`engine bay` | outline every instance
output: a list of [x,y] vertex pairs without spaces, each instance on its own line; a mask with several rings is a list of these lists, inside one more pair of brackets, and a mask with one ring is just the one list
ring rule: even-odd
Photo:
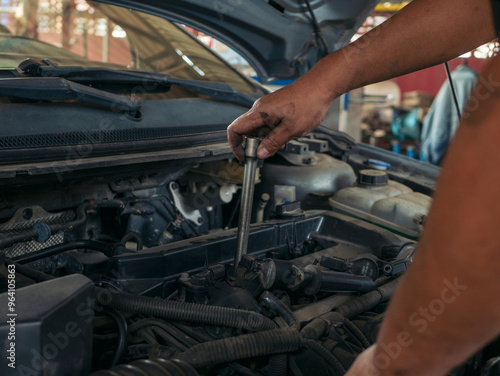
[[[409,267],[418,248],[416,243],[431,202],[432,184],[418,183],[419,170],[409,173],[395,165],[388,171],[374,170],[370,151],[361,152],[344,139],[324,133],[291,142],[276,156],[259,165],[247,251],[237,266],[234,262],[243,168],[226,153],[206,159],[192,158],[173,160],[162,166],[127,175],[118,173],[96,179],[82,178],[78,182],[67,178],[46,186],[10,189],[0,210],[1,310],[8,308],[9,282],[15,273],[17,366],[27,375],[55,375],[343,375],[358,355],[375,342],[386,308],[399,279]],[[451,374],[456,375],[489,375],[487,361],[498,353],[499,343],[491,344]],[[1,324],[0,336],[9,335],[10,326]],[[2,356],[0,363],[4,367],[10,361]]]

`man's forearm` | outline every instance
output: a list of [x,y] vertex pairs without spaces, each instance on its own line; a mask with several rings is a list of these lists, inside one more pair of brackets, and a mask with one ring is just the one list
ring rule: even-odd
[[[463,120],[446,158],[415,262],[401,283],[391,303],[378,339],[375,362],[388,375],[402,374],[409,375],[443,375],[452,367],[461,363],[476,350],[500,334],[500,308],[498,276],[500,245],[498,230],[500,223],[500,202],[498,198],[500,149],[497,145],[500,134],[500,61],[498,56],[483,72],[463,116]],[[387,350],[390,345],[399,344],[397,356],[392,356]],[[400,343],[401,332],[408,339],[405,344]],[[380,362],[390,359],[386,366]]]
[[291,84],[256,101],[249,111],[234,121],[228,128],[228,140],[232,150],[241,162],[244,158],[242,144],[246,135],[257,132],[264,137],[257,152],[259,158],[263,159],[272,155],[293,137],[302,137],[320,124],[333,100],[345,92],[367,84],[384,80],[440,63],[454,57],[494,38],[495,34],[491,11],[490,0],[415,0],[401,12],[350,45],[323,58],[306,74]]
[[494,26],[491,11],[490,0],[415,0],[400,12],[384,23],[345,48],[331,54],[320,61],[307,75],[313,81],[318,83],[317,88],[331,94],[333,98],[357,87],[395,77],[447,61],[495,38]]

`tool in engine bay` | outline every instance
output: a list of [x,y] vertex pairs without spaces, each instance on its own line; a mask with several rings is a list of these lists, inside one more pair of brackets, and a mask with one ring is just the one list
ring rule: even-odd
[[236,275],[237,267],[243,255],[246,255],[248,246],[249,228],[251,218],[255,181],[256,172],[258,161],[257,154],[257,150],[260,143],[260,139],[255,137],[247,137],[245,140],[245,167],[242,188],[240,210],[238,223],[237,246],[234,261],[234,275]]

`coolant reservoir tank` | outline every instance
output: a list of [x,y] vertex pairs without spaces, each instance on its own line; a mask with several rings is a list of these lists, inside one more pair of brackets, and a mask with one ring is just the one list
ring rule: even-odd
[[324,209],[328,206],[328,198],[340,189],[352,186],[356,181],[356,176],[352,168],[345,162],[333,158],[326,154],[316,153],[314,157],[315,164],[293,164],[283,158],[277,157],[265,161],[264,165],[261,170],[261,178],[262,182],[255,187],[257,200],[264,193],[270,194],[270,200],[266,210],[266,218],[274,212],[276,205],[297,201],[301,201],[301,208],[305,210]]
[[357,185],[339,190],[329,199],[329,203],[333,210],[359,218],[376,224],[408,237],[416,239],[422,229],[424,221],[428,213],[432,200],[429,196],[413,191],[405,185],[388,179],[387,172],[376,170],[361,170],[359,176]]

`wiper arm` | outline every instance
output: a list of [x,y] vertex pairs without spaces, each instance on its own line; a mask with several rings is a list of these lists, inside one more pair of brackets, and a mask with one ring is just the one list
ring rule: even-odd
[[0,95],[33,100],[51,101],[56,100],[75,100],[109,107],[113,109],[119,109],[131,112],[136,112],[140,110],[141,104],[122,96],[97,89],[61,78],[57,77],[18,77],[16,78],[4,78],[0,79]]
[[60,77],[72,81],[82,83],[95,83],[140,85],[142,84],[156,89],[163,88],[168,89],[172,85],[176,85],[208,96],[215,99],[238,103],[250,107],[253,105],[254,99],[247,95],[238,91],[228,84],[194,80],[190,80],[174,78],[164,74],[144,72],[115,70],[111,69],[96,67],[68,66],[59,66],[48,60],[43,60],[27,59],[18,66],[24,72],[35,76],[46,77]]

